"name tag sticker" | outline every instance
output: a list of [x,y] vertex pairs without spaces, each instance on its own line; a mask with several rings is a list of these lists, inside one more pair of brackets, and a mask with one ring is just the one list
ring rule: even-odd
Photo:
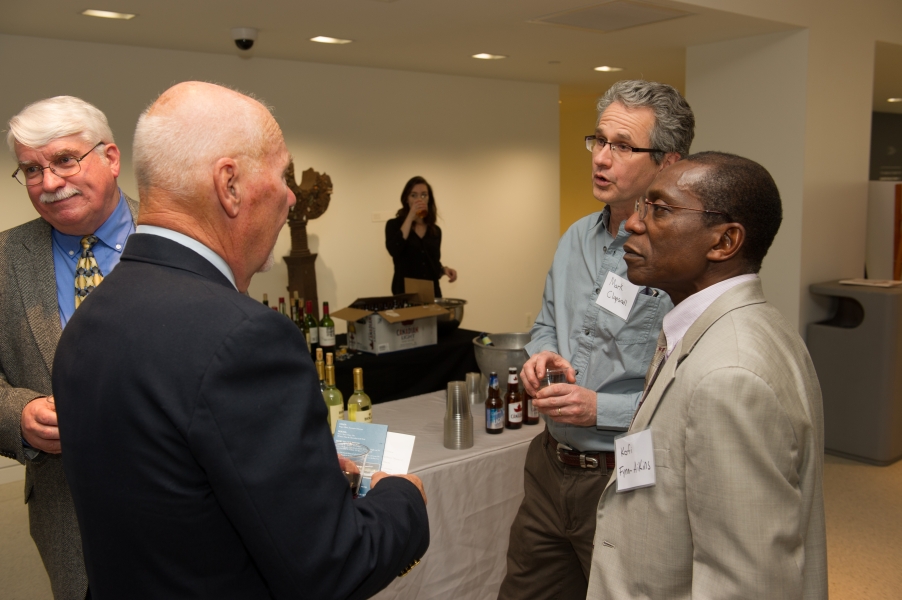
[[639,432],[615,438],[615,457],[617,492],[623,492],[639,488],[654,486],[656,482],[653,441],[651,428]]
[[622,319],[626,321],[635,302],[636,297],[641,287],[633,284],[626,279],[619,276],[609,271],[604,283],[596,300],[596,304]]

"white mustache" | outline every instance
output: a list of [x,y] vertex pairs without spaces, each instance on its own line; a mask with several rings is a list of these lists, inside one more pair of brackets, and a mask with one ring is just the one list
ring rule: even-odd
[[66,185],[65,187],[52,193],[42,193],[39,198],[42,203],[49,204],[72,197],[77,194],[81,194],[80,190],[74,186]]

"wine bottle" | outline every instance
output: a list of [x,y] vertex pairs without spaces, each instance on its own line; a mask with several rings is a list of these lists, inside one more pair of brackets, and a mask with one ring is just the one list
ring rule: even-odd
[[358,367],[353,369],[354,393],[348,398],[348,420],[351,421],[372,423],[372,403],[370,397],[363,391],[363,377],[362,368]]
[[326,353],[325,378],[325,388],[323,392],[324,399],[327,406],[328,414],[328,420],[333,436],[337,426],[337,422],[343,418],[344,408],[343,396],[335,385],[335,370],[332,353]]
[[325,364],[323,358],[323,353],[322,348],[317,348],[315,352],[316,356],[315,364],[319,380],[319,383],[321,392],[325,391],[324,374],[324,368]]
[[305,317],[303,304],[297,298],[295,306],[296,306],[297,318],[296,323],[303,336],[304,336],[308,352],[312,352],[312,347],[310,337],[310,331]]
[[335,349],[335,328],[334,323],[329,314],[329,306],[328,302],[323,302],[323,316],[319,325],[319,345],[327,352]]
[[267,307],[269,307],[269,303],[268,296],[266,293],[264,293],[262,303]]
[[310,343],[312,351],[315,351],[319,347],[318,328],[319,324],[313,313],[313,302],[310,300],[306,300],[306,310],[305,321],[310,333]]
[[288,317],[288,313],[286,311],[286,306],[284,297],[279,297],[278,305],[278,309],[281,314]]

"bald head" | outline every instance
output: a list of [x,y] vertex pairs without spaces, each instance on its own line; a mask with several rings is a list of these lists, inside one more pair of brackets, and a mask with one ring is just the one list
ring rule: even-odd
[[134,164],[141,200],[152,202],[161,195],[185,200],[208,194],[211,184],[208,175],[215,162],[222,157],[259,159],[282,141],[281,130],[265,105],[250,97],[219,85],[200,82],[184,82],[167,89],[140,117],[136,128],[134,144]]
[[197,240],[223,258],[232,271],[239,291],[245,291],[252,275],[266,265],[295,198],[285,180],[290,158],[279,127],[266,107],[252,98],[218,85],[186,81],[167,90],[141,115],[135,132],[134,161],[141,201],[138,224],[168,228]]

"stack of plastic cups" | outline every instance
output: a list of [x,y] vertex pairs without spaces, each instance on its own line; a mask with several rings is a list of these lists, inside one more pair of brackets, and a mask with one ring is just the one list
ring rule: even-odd
[[446,414],[444,420],[444,447],[451,449],[466,449],[473,446],[473,423],[466,383],[462,381],[453,381],[448,383],[447,391]]

